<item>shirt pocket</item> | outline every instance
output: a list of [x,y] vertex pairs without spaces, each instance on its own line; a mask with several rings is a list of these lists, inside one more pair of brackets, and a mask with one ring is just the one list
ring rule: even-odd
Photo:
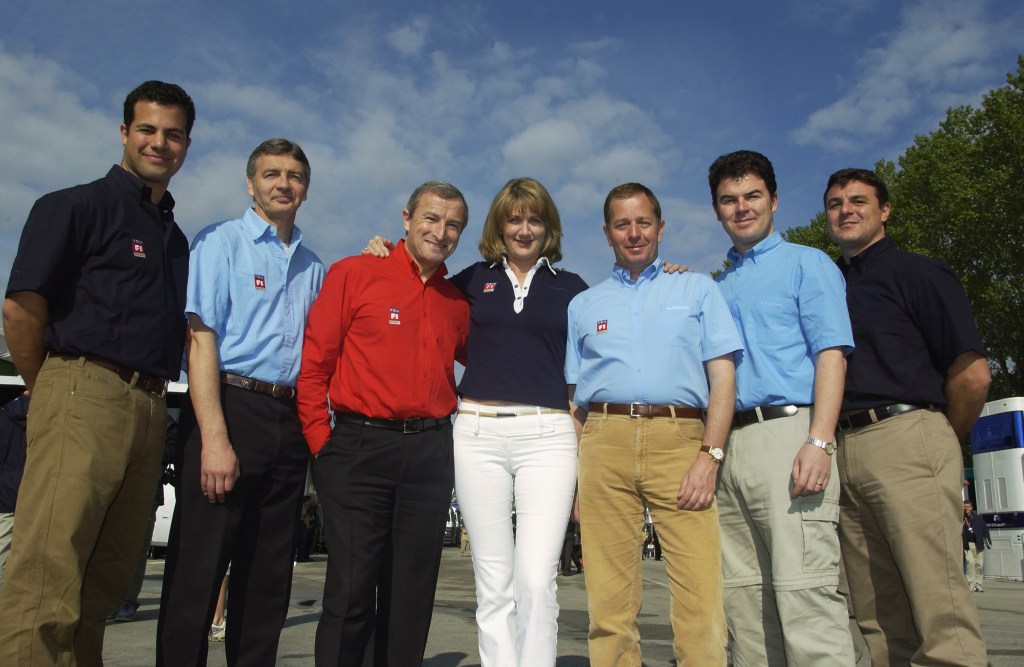
[[700,333],[700,326],[697,308],[688,306],[669,306],[661,309],[658,317],[652,324],[654,329],[650,334],[650,339],[654,344],[656,348],[687,348],[699,346],[701,342]]

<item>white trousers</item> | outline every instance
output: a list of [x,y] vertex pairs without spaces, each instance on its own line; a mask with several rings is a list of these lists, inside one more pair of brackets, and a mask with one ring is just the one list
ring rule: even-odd
[[[577,448],[574,426],[569,414],[541,414],[537,406],[487,406],[463,401],[454,426],[454,453],[457,498],[470,539],[476,583],[479,654],[482,667],[547,667],[555,665],[558,606],[556,596],[557,567],[575,488]],[[517,416],[487,417],[482,414],[513,413]],[[516,513],[515,532],[512,519],[513,500]]]

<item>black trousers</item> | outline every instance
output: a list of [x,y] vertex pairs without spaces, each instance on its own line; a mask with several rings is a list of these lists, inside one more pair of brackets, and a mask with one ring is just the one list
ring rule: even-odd
[[420,666],[423,658],[431,617],[447,514],[454,482],[452,428],[449,423],[433,429],[412,434],[358,425],[338,424],[316,460],[315,474],[328,548],[328,557],[322,614],[316,633],[316,666],[321,667],[361,667],[364,663],[384,667]]
[[280,633],[287,614],[291,586],[294,526],[300,512],[309,453],[292,400],[279,399],[222,384],[221,399],[229,436],[240,463],[241,476],[223,503],[210,503],[200,487],[201,439],[190,400],[183,405],[176,467],[179,479],[166,559],[157,636],[157,664],[172,667],[206,664],[209,632],[221,582],[231,562],[228,596],[230,610],[225,647],[228,666],[275,665]]

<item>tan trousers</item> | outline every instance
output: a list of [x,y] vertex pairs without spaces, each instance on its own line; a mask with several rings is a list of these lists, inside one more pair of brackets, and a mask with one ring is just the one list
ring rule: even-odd
[[132,578],[156,491],[166,427],[166,401],[129,386],[112,372],[83,360],[49,359],[42,366],[31,400],[27,431],[28,441],[26,467],[19,494],[16,530],[5,583],[0,592],[0,666],[101,666],[105,618],[119,606]]
[[718,516],[715,504],[703,511],[684,511],[676,509],[676,495],[683,476],[698,454],[703,428],[700,420],[663,418],[639,419],[591,412],[584,426],[579,457],[579,488],[582,541],[590,618],[589,643],[590,662],[595,667],[640,667],[641,658],[638,616],[642,602],[642,574],[641,553],[644,506],[648,506],[662,544],[670,588],[671,607],[669,617],[674,637],[674,653],[679,667],[725,665],[726,628],[723,608]]
[[964,556],[966,568],[966,577],[969,586],[981,589],[983,585],[984,550],[978,550],[975,543],[970,543],[964,551]]
[[796,415],[732,429],[720,475],[717,497],[721,525],[726,615],[730,634],[733,666],[740,667],[785,667],[789,665],[828,665],[852,667],[854,660],[846,602],[838,592],[840,550],[837,536],[839,483],[834,459],[829,483],[823,492],[795,499],[791,498],[793,461],[802,447],[809,427],[811,409],[801,408]]
[[894,665],[956,665],[985,667],[986,651],[975,604],[970,595],[962,569],[962,542],[961,538],[963,466],[959,444],[943,413],[919,410],[863,427],[839,432],[838,467],[841,485],[840,541],[857,620],[869,648],[874,667]]

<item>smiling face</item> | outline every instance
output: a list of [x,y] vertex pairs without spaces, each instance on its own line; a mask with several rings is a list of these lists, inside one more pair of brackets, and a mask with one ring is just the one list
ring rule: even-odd
[[540,258],[546,234],[546,225],[544,220],[526,207],[512,212],[504,222],[502,229],[502,238],[505,248],[508,262],[526,271],[533,267]]
[[654,262],[658,255],[658,247],[664,231],[664,221],[656,217],[650,200],[642,193],[623,199],[611,199],[609,203],[609,215],[604,230],[609,246],[613,248],[617,264],[629,271],[633,280],[637,279],[642,271]]
[[159,201],[166,190],[171,179],[184,163],[190,143],[186,130],[186,112],[179,106],[163,106],[151,101],[139,100],[134,107],[134,118],[129,126],[121,125],[121,138],[124,149],[121,166],[139,178],[153,190],[153,202]]
[[305,166],[292,156],[263,154],[256,158],[253,176],[247,179],[248,191],[254,202],[254,210],[262,218],[273,224],[283,223],[288,224],[293,223],[297,211],[307,197],[308,183]]
[[751,173],[737,178],[724,178],[718,185],[713,205],[717,217],[739,253],[744,253],[769,236],[773,231],[773,214],[777,209],[778,197],[770,195],[765,181],[759,176]]
[[456,249],[462,231],[466,223],[466,209],[459,198],[445,199],[432,192],[423,194],[412,213],[407,209],[403,210],[403,218],[406,235],[406,250],[419,267],[424,280],[433,275],[444,261]]
[[884,224],[889,216],[891,208],[888,202],[881,206],[874,186],[860,181],[852,180],[843,185],[836,184],[828,190],[825,196],[826,215],[830,234],[839,247],[844,258],[850,259],[885,236]]

